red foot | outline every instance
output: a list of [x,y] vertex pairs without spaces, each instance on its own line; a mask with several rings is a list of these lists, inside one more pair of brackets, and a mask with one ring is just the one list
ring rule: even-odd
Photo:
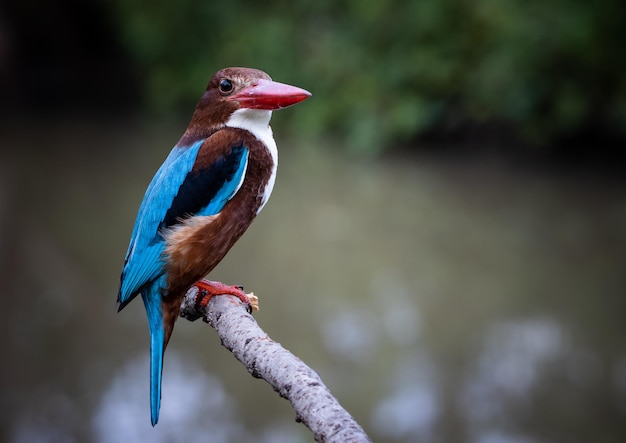
[[205,308],[212,297],[218,295],[230,294],[237,297],[248,306],[248,310],[258,310],[258,300],[254,295],[250,294],[250,296],[243,291],[241,286],[232,286],[219,282],[203,279],[195,283],[195,286],[200,290],[197,299],[197,304],[203,308]]

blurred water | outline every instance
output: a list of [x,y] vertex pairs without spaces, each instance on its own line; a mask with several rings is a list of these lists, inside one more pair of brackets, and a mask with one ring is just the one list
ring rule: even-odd
[[[268,333],[319,372],[332,391],[377,442],[622,442],[626,437],[626,357],[625,332],[626,194],[624,184],[606,177],[506,167],[499,163],[421,158],[355,159],[320,147],[279,139],[280,167],[274,195],[257,221],[212,275],[215,279],[242,284],[260,296],[261,311],[254,316]],[[165,359],[162,420],[154,430],[149,426],[147,328],[141,303],[133,303],[120,314],[115,314],[115,297],[121,264],[137,209],[147,183],[185,125],[176,123],[76,121],[13,128],[0,135],[0,270],[5,318],[0,324],[6,352],[0,367],[0,436],[3,441],[172,441],[189,440],[286,442],[313,441],[309,433],[295,421],[291,407],[262,382],[254,379],[221,347],[215,333],[206,324],[179,321]]]

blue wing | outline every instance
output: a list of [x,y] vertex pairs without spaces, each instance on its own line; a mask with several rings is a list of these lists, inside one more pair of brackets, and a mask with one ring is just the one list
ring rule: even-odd
[[248,149],[241,144],[236,146],[224,146],[224,152],[214,163],[199,170],[193,170],[196,158],[205,140],[201,140],[189,146],[175,147],[155,175],[144,195],[133,230],[122,273],[118,301],[120,310],[136,296],[143,286],[159,277],[163,272],[162,254],[166,245],[160,231],[177,223],[183,218],[193,215],[212,215],[218,213],[237,191],[242,183],[247,166],[248,156]]

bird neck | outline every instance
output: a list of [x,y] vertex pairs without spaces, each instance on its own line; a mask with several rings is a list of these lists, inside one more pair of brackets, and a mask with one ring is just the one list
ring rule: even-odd
[[265,145],[270,152],[275,166],[277,163],[278,153],[272,130],[269,124],[271,118],[272,112],[267,110],[261,110],[242,108],[234,111],[224,126],[242,129],[251,133]]

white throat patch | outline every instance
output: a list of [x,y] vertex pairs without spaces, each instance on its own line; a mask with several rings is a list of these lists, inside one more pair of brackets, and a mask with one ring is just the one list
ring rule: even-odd
[[275,182],[278,160],[278,155],[277,146],[273,137],[273,133],[269,123],[273,111],[242,108],[234,112],[224,126],[246,130],[251,133],[265,145],[269,151],[273,161],[272,172],[264,192],[261,205],[258,210],[257,213],[263,208],[270,196]]

